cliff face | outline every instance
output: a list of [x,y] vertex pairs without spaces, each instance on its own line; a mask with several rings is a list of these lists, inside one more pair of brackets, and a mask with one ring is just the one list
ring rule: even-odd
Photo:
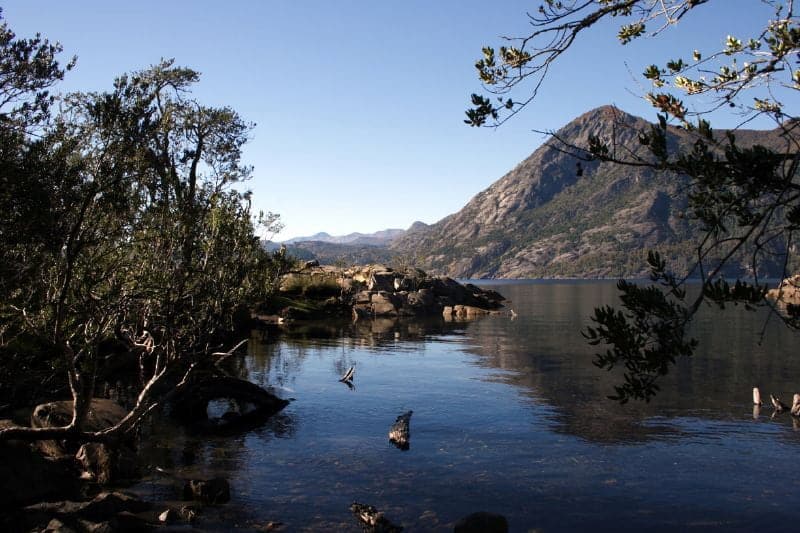
[[[413,258],[418,266],[439,273],[461,278],[596,277],[640,276],[646,273],[645,257],[648,249],[657,248],[669,259],[678,271],[693,262],[694,241],[700,234],[700,229],[683,217],[686,201],[683,187],[686,178],[655,173],[649,170],[597,162],[581,163],[563,149],[564,145],[587,146],[590,134],[606,140],[617,153],[647,155],[638,138],[638,131],[648,127],[648,123],[610,106],[604,106],[584,114],[556,132],[555,136],[499,180],[477,195],[461,210],[427,227],[419,226],[394,240],[389,247],[396,253]],[[777,132],[738,131],[736,137],[746,143],[775,144]],[[669,144],[687,145],[691,141],[684,130],[675,129],[670,132]]]

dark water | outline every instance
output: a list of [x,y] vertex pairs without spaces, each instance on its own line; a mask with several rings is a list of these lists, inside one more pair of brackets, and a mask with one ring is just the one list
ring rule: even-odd
[[[788,413],[771,419],[771,407],[754,416],[750,390],[756,385],[789,401],[800,385],[800,360],[797,356],[797,336],[772,321],[762,344],[758,343],[765,316],[733,309],[721,316],[706,312],[695,325],[702,344],[695,358],[682,361],[662,385],[662,392],[651,404],[621,406],[605,398],[619,378],[591,365],[592,353],[579,334],[596,305],[615,302],[614,283],[515,283],[494,286],[510,300],[518,318],[489,317],[468,323],[427,322],[335,324],[303,329],[279,340],[253,341],[241,368],[253,382],[273,387],[279,396],[295,399],[284,412],[256,431],[237,437],[196,438],[173,429],[147,451],[149,461],[187,476],[227,476],[232,482],[233,501],[206,513],[205,529],[247,529],[273,521],[284,522],[287,531],[320,530],[360,531],[347,508],[354,501],[372,504],[407,530],[448,530],[463,515],[483,509],[505,515],[513,531],[642,531],[797,531],[800,508],[793,498],[800,490],[800,433]],[[398,414],[412,409],[410,451],[400,451],[387,440],[387,433]],[[168,497],[172,482],[155,478],[140,485],[139,491]],[[351,364],[356,366],[354,391],[336,380]]]

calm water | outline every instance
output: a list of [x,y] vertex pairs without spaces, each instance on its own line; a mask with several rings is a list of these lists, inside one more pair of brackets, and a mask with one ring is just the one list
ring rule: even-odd
[[[510,299],[518,318],[490,317],[468,323],[378,321],[314,326],[280,338],[251,343],[249,355],[240,362],[249,379],[295,401],[265,426],[244,436],[200,439],[173,429],[147,451],[149,461],[187,476],[225,475],[232,481],[233,501],[208,512],[201,526],[211,529],[251,528],[272,520],[285,523],[288,531],[319,530],[361,531],[347,509],[353,500],[374,505],[407,530],[448,530],[462,516],[481,509],[506,515],[513,531],[657,530],[796,531],[800,510],[793,498],[800,488],[800,434],[788,413],[771,419],[771,407],[754,416],[750,393],[754,384],[787,400],[800,388],[797,336],[771,321],[763,344],[757,344],[764,317],[734,309],[725,312],[723,321],[702,317],[695,326],[702,345],[694,359],[683,361],[663,383],[661,395],[651,404],[622,407],[606,399],[618,377],[591,366],[592,352],[578,333],[595,306],[616,300],[613,282],[516,283],[493,286]],[[387,432],[397,415],[412,409],[410,451],[400,451],[387,440]],[[138,489],[168,498],[175,482],[153,478]],[[356,366],[354,391],[336,380],[351,364]]]

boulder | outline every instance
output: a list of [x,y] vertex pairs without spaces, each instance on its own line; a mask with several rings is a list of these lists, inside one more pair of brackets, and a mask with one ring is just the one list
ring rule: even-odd
[[137,478],[140,473],[135,451],[124,444],[113,448],[103,443],[88,443],[82,445],[75,456],[85,472],[83,476],[103,485],[119,480]]
[[89,501],[64,501],[48,503],[38,503],[24,508],[24,514],[31,519],[39,521],[56,519],[63,524],[74,526],[80,525],[80,531],[143,531],[149,529],[148,523],[136,514],[150,510],[151,504],[129,495],[121,492],[102,492]]
[[[265,389],[249,381],[231,377],[214,376],[200,379],[190,384],[171,400],[170,414],[182,422],[203,429],[212,430],[216,432],[235,432],[253,428],[284,408],[289,402],[274,395]],[[210,423],[208,416],[208,403],[218,399],[230,399],[240,405],[252,407],[241,412],[238,416],[220,420],[218,424]]]
[[453,307],[453,313],[456,318],[473,318],[479,316],[486,315],[490,314],[490,311],[485,309],[473,306],[467,305],[457,305]]
[[395,289],[395,280],[399,275],[393,271],[387,270],[385,271],[373,271],[367,283],[368,289],[372,291],[384,291],[393,292]]
[[353,300],[355,304],[367,304],[371,302],[371,297],[373,293],[370,291],[360,291],[355,295]]
[[[39,501],[75,497],[79,494],[78,471],[73,461],[67,457],[59,459],[44,456],[38,449],[23,441],[7,441],[0,444],[0,509],[17,507]],[[0,420],[0,429],[16,426],[9,420]]]
[[[93,398],[91,402],[85,419],[81,429],[85,431],[99,431],[113,426],[120,422],[127,414],[127,410],[112,400],[101,398]],[[57,401],[38,405],[31,416],[31,426],[41,428],[66,426],[72,419],[72,411],[73,405],[72,401]]]
[[395,316],[399,315],[398,308],[402,305],[402,301],[396,295],[383,291],[372,293],[371,298],[372,315],[377,316]]
[[501,515],[487,512],[476,512],[461,519],[454,525],[454,533],[505,533],[509,531],[508,523],[505,517]]
[[784,279],[781,283],[778,289],[770,289],[767,293],[767,297],[774,299],[785,304],[800,305],[800,274]]
[[[127,415],[127,410],[112,400],[101,398],[92,399],[81,429],[85,431],[100,431],[116,425]],[[34,410],[31,416],[31,426],[39,428],[60,427],[68,425],[72,419],[72,413],[73,405],[72,401],[57,401],[38,405]],[[72,447],[71,443],[50,441],[40,441],[38,444],[41,451],[50,456],[56,457],[66,454],[75,454],[78,446]]]
[[225,478],[213,478],[208,480],[186,480],[183,490],[183,499],[187,501],[197,501],[206,504],[221,504],[230,501],[230,484]]

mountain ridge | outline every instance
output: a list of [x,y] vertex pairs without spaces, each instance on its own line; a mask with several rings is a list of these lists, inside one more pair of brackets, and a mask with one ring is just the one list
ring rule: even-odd
[[281,242],[285,244],[295,244],[303,242],[316,242],[336,244],[375,245],[383,245],[387,243],[407,232],[403,229],[391,228],[370,233],[366,233],[354,232],[346,235],[334,236],[326,232],[319,232],[311,236],[306,236],[296,237],[282,241]]
[[[579,160],[565,147],[588,146],[590,135],[603,139],[614,153],[649,158],[649,151],[640,141],[640,131],[649,129],[652,123],[608,105],[585,112],[555,132],[552,137],[500,178],[472,197],[463,208],[430,225],[416,221],[406,230],[386,230],[394,233],[390,238],[371,240],[358,233],[335,238],[323,232],[304,242],[292,238],[290,251],[331,264],[379,262],[389,265],[414,265],[432,273],[457,278],[605,278],[640,277],[648,275],[647,250],[657,249],[676,273],[687,273],[695,263],[694,251],[703,233],[698,223],[685,215],[688,205],[686,195],[687,177],[654,171],[650,168]],[[740,130],[735,131],[738,146],[761,145],[781,149],[780,130]],[[667,140],[669,149],[689,150],[695,140],[685,129],[669,126]],[[725,276],[750,275],[744,259],[731,262]],[[764,262],[762,275],[781,276],[783,266],[776,257],[773,263]],[[722,130],[714,133],[720,139],[727,133]]]
[[[427,270],[460,278],[516,278],[577,277],[584,278],[639,277],[647,274],[646,254],[648,249],[658,248],[678,272],[689,270],[693,263],[692,255],[700,230],[698,224],[684,217],[687,204],[684,188],[688,182],[686,177],[660,173],[644,167],[624,167],[611,163],[579,162],[564,146],[588,146],[590,134],[603,139],[614,149],[628,155],[647,156],[646,148],[639,142],[639,131],[649,127],[649,122],[610,106],[603,106],[584,113],[557,131],[554,136],[502,177],[477,194],[460,210],[418,231],[408,232],[391,242],[390,248],[400,255],[413,256],[415,264]],[[779,142],[777,131],[737,130],[736,135],[741,145],[760,143],[770,145]],[[671,126],[668,131],[668,146],[687,148],[692,140],[686,130]],[[732,264],[730,274],[737,275],[747,269],[743,264]]]

